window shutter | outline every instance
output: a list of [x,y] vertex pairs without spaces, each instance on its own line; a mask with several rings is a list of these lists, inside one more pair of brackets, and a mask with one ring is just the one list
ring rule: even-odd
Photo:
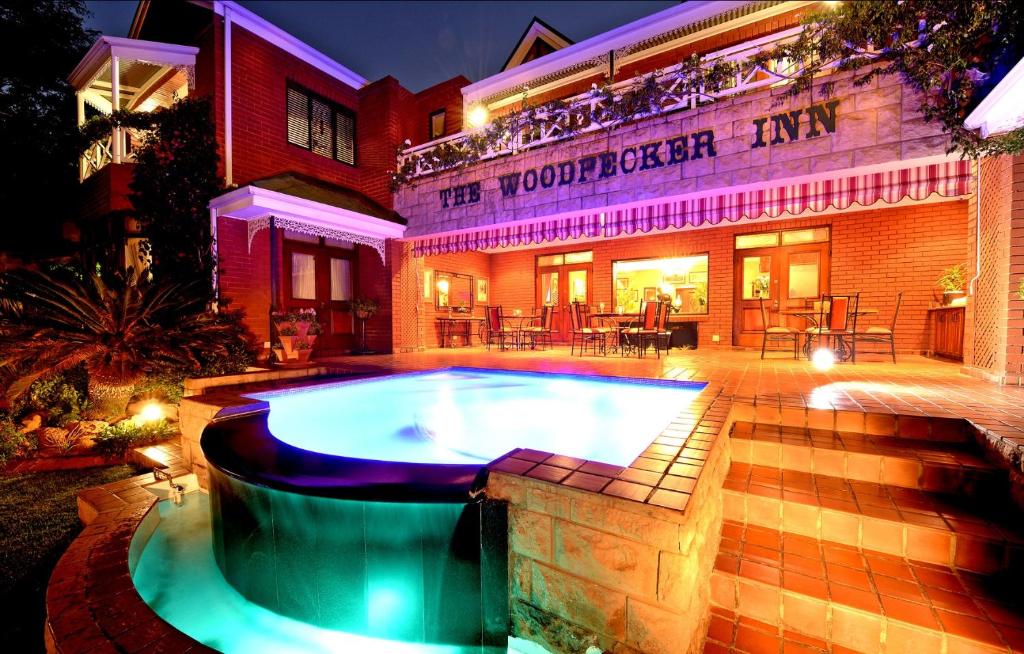
[[355,165],[355,123],[354,118],[351,114],[340,110],[335,113],[336,150],[335,157],[337,160],[350,165]]
[[333,153],[333,142],[332,107],[316,98],[312,99],[311,149],[315,154],[331,158]]
[[309,98],[306,94],[299,90],[289,87],[287,91],[287,138],[288,142],[304,148],[310,148]]

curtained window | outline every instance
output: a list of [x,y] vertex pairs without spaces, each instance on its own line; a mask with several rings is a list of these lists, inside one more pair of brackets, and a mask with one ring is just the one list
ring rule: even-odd
[[293,252],[291,256],[291,280],[292,298],[296,299],[315,300],[316,296],[315,256],[308,254]]

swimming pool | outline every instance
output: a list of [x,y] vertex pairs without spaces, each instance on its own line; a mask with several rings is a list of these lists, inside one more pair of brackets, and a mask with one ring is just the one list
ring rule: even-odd
[[270,403],[269,429],[277,439],[298,448],[319,453],[370,460],[432,464],[485,464],[516,448],[529,448],[627,467],[703,388],[704,384],[458,368],[439,370],[248,395]]

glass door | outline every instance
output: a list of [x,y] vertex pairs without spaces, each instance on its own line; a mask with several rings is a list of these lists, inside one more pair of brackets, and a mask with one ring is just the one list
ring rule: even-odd
[[760,347],[764,326],[760,309],[760,299],[764,298],[769,322],[773,326],[789,326],[802,331],[811,325],[808,320],[790,313],[808,308],[828,290],[830,250],[828,227],[753,234],[747,242],[742,235],[736,241],[734,277],[735,281],[734,302],[734,344],[747,347]]
[[570,305],[574,300],[589,305],[592,288],[592,263],[563,264],[554,266],[538,266],[536,270],[536,288],[537,292],[536,307],[547,306],[554,308],[552,325],[553,339],[560,342],[568,342],[571,330]]
[[286,240],[284,244],[284,271],[285,311],[314,308],[323,331],[314,345],[314,351],[318,354],[340,353],[351,350],[354,345],[354,323],[351,306],[355,284],[354,250]]

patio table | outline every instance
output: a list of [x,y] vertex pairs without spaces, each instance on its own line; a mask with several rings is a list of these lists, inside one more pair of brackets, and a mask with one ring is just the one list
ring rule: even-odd
[[[810,327],[818,327],[817,319],[821,316],[821,312],[812,308],[792,308],[790,309],[781,309],[778,313],[784,315],[802,318],[810,322]],[[835,334],[839,342],[839,349],[840,359],[845,361],[850,357],[851,351],[846,346],[841,334]],[[872,308],[859,308],[854,312],[850,312],[857,316],[874,315],[879,313],[878,309]],[[811,340],[807,338],[803,349],[806,357],[810,359],[812,355],[811,350]]]
[[[540,314],[534,314],[514,315],[508,316],[504,316],[505,319],[513,323],[516,336],[516,349],[524,349],[525,345],[523,337],[523,327],[530,321],[541,318]],[[531,340],[530,348],[535,350],[536,343]]]
[[[455,347],[455,337],[458,335],[464,336],[466,340],[466,346],[470,346],[474,323],[483,323],[484,317],[460,316],[440,316],[436,318],[438,323],[440,332],[440,344],[442,348],[449,347]],[[456,334],[456,327],[461,327],[462,334]]]

